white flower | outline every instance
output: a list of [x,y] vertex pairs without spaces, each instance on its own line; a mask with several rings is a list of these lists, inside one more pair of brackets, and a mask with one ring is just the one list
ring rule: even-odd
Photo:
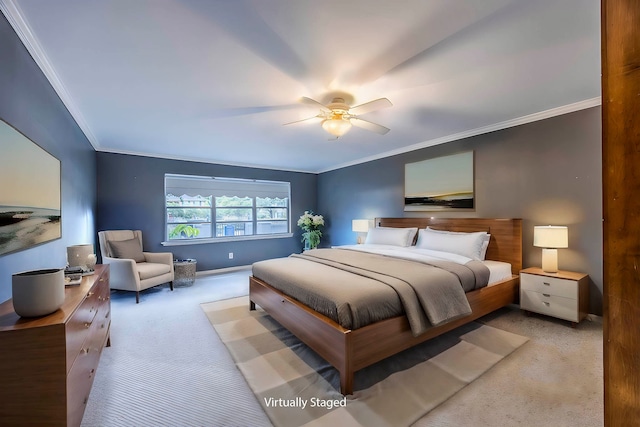
[[309,211],[305,211],[303,215],[301,215],[297,222],[297,225],[302,228],[306,231],[317,230],[321,226],[325,225],[323,215],[315,215]]

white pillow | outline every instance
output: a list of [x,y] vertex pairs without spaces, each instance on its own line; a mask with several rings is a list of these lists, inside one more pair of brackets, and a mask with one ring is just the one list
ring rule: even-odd
[[403,247],[412,246],[414,238],[418,230],[417,228],[403,228],[383,227],[369,228],[365,243],[366,244],[378,244],[399,246]]
[[440,251],[458,254],[476,260],[484,260],[483,247],[484,243],[488,246],[488,239],[491,237],[485,232],[476,232],[468,233],[440,231],[428,228],[423,230],[419,230],[418,240],[416,247],[420,248]]
[[[491,236],[490,234],[485,232],[480,232],[484,234],[484,238],[481,250],[480,256],[480,260],[485,260],[487,249],[488,248]],[[469,234],[469,232],[455,232],[443,230],[438,230],[430,228],[432,227],[427,227],[427,229],[432,231],[437,232],[448,234]]]

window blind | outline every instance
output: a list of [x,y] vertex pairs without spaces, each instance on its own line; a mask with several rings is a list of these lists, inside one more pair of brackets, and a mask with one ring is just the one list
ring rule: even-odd
[[278,198],[282,199],[290,197],[290,183],[286,182],[275,181],[240,179],[196,176],[165,174],[165,195],[171,194],[179,197],[184,195],[191,196],[195,196],[200,195],[205,197],[210,196],[216,197],[225,196],[273,198]]

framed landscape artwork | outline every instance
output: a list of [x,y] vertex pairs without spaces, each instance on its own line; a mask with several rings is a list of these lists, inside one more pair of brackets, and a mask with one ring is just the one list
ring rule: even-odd
[[474,201],[474,152],[470,151],[458,154],[405,164],[405,211],[471,210],[475,208]]
[[56,239],[61,237],[61,170],[60,161],[33,142],[6,122],[0,120],[0,145],[2,152],[0,159],[0,255],[21,250]]

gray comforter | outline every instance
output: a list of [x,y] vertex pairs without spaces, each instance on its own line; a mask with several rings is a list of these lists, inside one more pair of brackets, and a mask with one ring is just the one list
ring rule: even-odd
[[446,261],[436,261],[427,263],[405,260],[382,255],[343,249],[316,249],[293,255],[289,257],[258,262],[253,265],[253,275],[349,329],[356,329],[368,324],[405,313],[415,337],[430,328],[470,314],[471,310],[464,292],[486,286],[490,271],[480,262],[472,261],[464,265]]

